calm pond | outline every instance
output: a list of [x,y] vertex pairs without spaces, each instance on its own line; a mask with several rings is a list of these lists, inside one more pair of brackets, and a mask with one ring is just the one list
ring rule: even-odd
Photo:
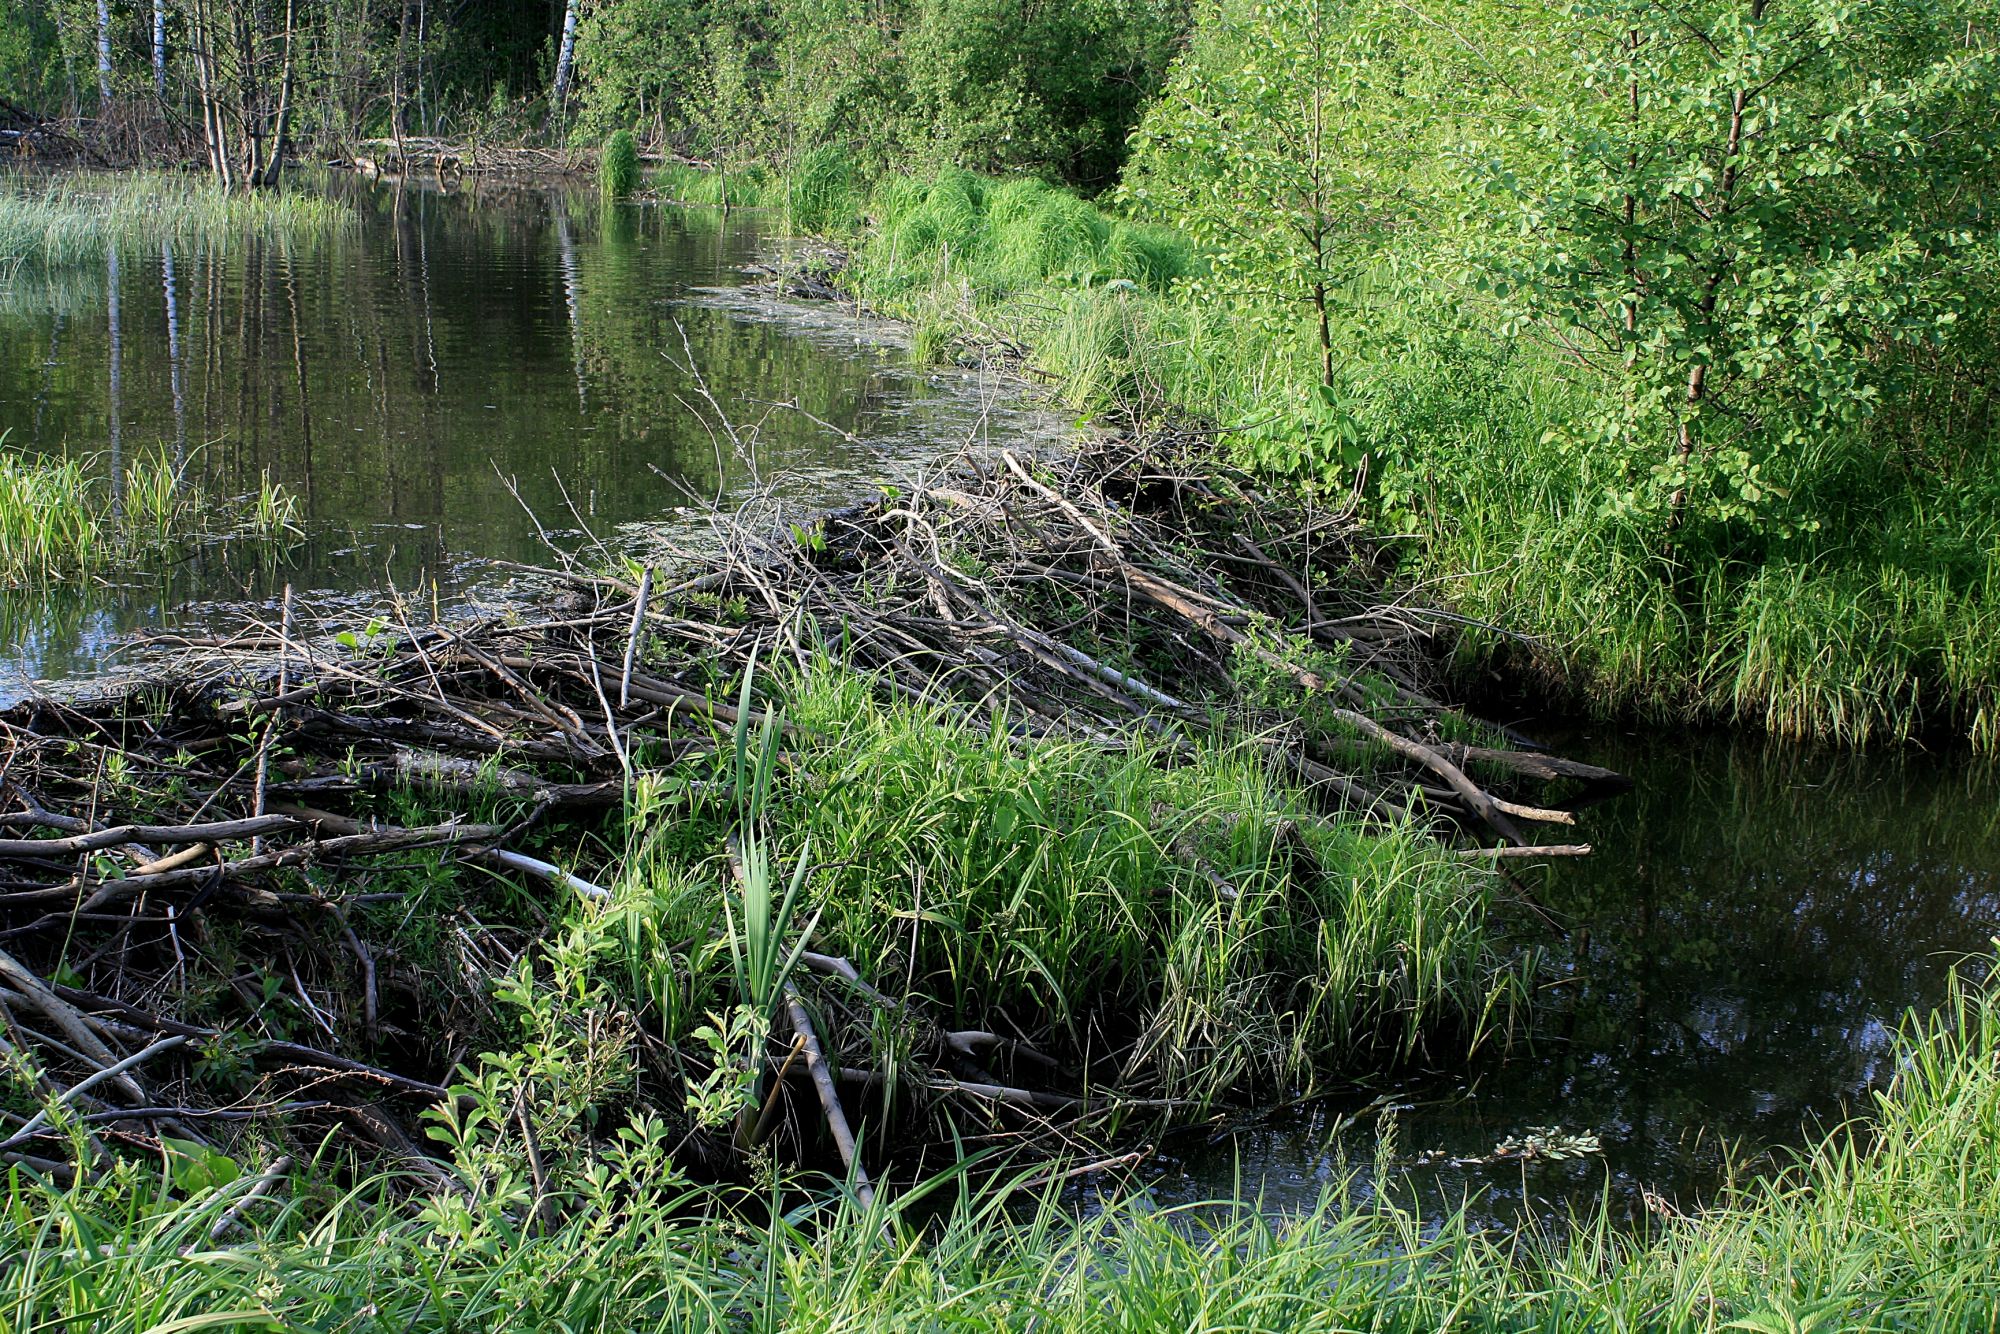
[[[1608,1194],[1617,1215],[1633,1222],[1659,1205],[1687,1209],[1712,1196],[1731,1170],[1763,1171],[1832,1126],[1862,1113],[1893,1073],[1892,1041],[1905,1011],[1945,1000],[1952,962],[1987,956],[2000,929],[2000,782],[1988,764],[1970,756],[1894,752],[1857,754],[1721,735],[1627,735],[1615,729],[1542,729],[1539,738],[1568,754],[1632,774],[1636,789],[1582,815],[1595,855],[1521,877],[1525,898],[1508,911],[1546,956],[1534,1032],[1468,1070],[1411,1082],[1379,1098],[1338,1099],[1212,1140],[1171,1143],[1160,1192],[1185,1201],[1243,1190],[1281,1208],[1305,1205],[1353,1171],[1360,1191],[1373,1190],[1376,1156],[1386,1150],[1404,1189],[1435,1210],[1476,1197],[1475,1215],[1504,1221],[1529,1213],[1554,1226]],[[1596,1136],[1602,1152],[1528,1162],[1493,1150],[1542,1128],[1562,1137]],[[1383,1143],[1384,1109],[1395,1129]]]
[[[191,471],[220,493],[253,492],[266,472],[301,500],[307,536],[278,562],[220,544],[181,566],[125,587],[0,599],[0,701],[19,695],[22,677],[66,678],[98,670],[125,630],[204,621],[215,603],[274,605],[287,582],[320,606],[383,587],[454,593],[493,579],[481,560],[550,561],[543,534],[572,549],[587,539],[642,546],[679,507],[716,499],[735,504],[765,481],[790,505],[828,505],[973,439],[1023,443],[1063,435],[1069,424],[978,375],[915,369],[894,325],[778,301],[747,287],[741,266],[770,257],[780,244],[751,214],[600,203],[594,192],[471,186],[448,193],[336,176],[318,183],[358,208],[359,228],[338,240],[288,248],[247,240],[218,252],[125,252],[51,278],[0,273],[0,427],[13,447],[116,457],[159,448],[194,458]],[[701,392],[705,383],[738,433],[732,441]]]
[[[1028,443],[1060,437],[1067,423],[987,380],[914,370],[892,327],[759,296],[739,271],[778,244],[752,215],[599,204],[592,196],[541,189],[398,190],[339,178],[323,185],[354,200],[362,221],[351,237],[302,249],[245,243],[219,253],[132,253],[54,281],[23,275],[0,289],[0,423],[14,445],[48,451],[195,454],[195,470],[222,491],[249,491],[266,472],[302,499],[308,535],[277,562],[222,545],[151,579],[48,598],[0,597],[0,701],[19,693],[23,677],[68,678],[99,670],[133,628],[198,625],[227,605],[273,605],[287,582],[322,605],[392,586],[458,597],[501,579],[487,560],[546,560],[546,542],[645,545],[690,497],[740,499],[765,481],[792,504],[832,503],[971,439]],[[1889,1075],[1890,1039],[1905,1008],[1937,1003],[1952,959],[1981,952],[2000,927],[2000,786],[1982,766],[1922,753],[1853,756],[1722,738],[1634,738],[1603,728],[1543,737],[1568,752],[1633,773],[1639,788],[1585,817],[1594,858],[1527,875],[1511,916],[1550,956],[1535,1032],[1459,1071],[1218,1133],[1173,1136],[1154,1163],[1163,1200],[1259,1194],[1276,1207],[1305,1203],[1353,1169],[1367,1191],[1377,1157],[1433,1204],[1479,1192],[1490,1217],[1565,1210],[1607,1193],[1628,1216],[1706,1196],[1733,1161],[1749,1166],[1860,1109]],[[1555,1161],[1491,1160],[1496,1144],[1538,1132],[1602,1148]],[[699,404],[703,382],[755,444],[738,450]]]

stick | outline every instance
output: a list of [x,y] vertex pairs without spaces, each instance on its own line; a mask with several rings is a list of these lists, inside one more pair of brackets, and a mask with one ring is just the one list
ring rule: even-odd
[[[314,1066],[374,1080],[406,1092],[437,1099],[449,1096],[446,1088],[302,1044],[277,1040],[256,1040],[251,1044],[256,1053],[279,1056],[303,1065]],[[187,1038],[212,1039],[221,1035],[217,1030],[201,1027],[147,1012],[117,999],[57,984],[54,989],[65,1001],[92,1011],[107,1013],[141,1030],[176,1034]]]
[[239,1220],[247,1208],[259,1199],[289,1171],[293,1159],[287,1155],[279,1158],[265,1172],[261,1174],[241,1198],[224,1212],[210,1229],[208,1236],[210,1242],[218,1241],[228,1228]]
[[187,1040],[186,1036],[177,1034],[162,1039],[117,1063],[86,1078],[57,1096],[53,1105],[38,1111],[21,1129],[8,1139],[0,1142],[0,1151],[11,1149],[33,1137],[57,1107],[65,1106],[99,1084],[125,1076],[127,1072],[158,1054],[183,1045]]
[[[25,997],[50,1019],[79,1050],[100,1066],[109,1067],[117,1064],[117,1058],[106,1044],[84,1022],[78,1011],[60,997],[57,991],[3,950],[0,950],[0,975],[21,991]],[[144,1103],[146,1099],[140,1085],[121,1069],[115,1076],[116,1083],[132,1103]]]
[[864,1167],[858,1159],[854,1137],[839,1099],[838,1092],[823,1051],[795,987],[787,983],[784,990],[788,1015],[804,1048],[808,1069],[819,1097],[826,1120],[846,1168],[854,1182],[857,1196],[864,1207],[873,1206],[875,1194]]
[[[64,838],[50,839],[0,839],[0,859],[71,856],[140,842],[176,845],[250,838],[300,829],[302,822],[286,814],[257,815],[246,819],[175,826],[123,825]],[[141,866],[134,874],[170,869],[162,866]]]
[[645,614],[654,572],[649,564],[643,571],[635,601],[632,622],[623,662],[620,685],[619,702],[621,708],[628,707],[631,678],[643,635]]
[[480,848],[467,854],[473,858],[534,875],[549,882],[566,886],[591,899],[606,900],[611,897],[610,891],[565,871],[547,862],[518,853],[498,848]]

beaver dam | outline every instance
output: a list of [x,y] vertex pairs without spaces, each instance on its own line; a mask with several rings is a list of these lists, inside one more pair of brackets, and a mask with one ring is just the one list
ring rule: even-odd
[[772,534],[716,511],[713,542],[679,565],[521,571],[531,594],[504,615],[321,622],[298,600],[228,636],[178,639],[144,682],[77,698],[35,697],[0,714],[8,751],[0,776],[0,994],[10,1051],[54,1102],[5,1122],[6,1158],[59,1176],[120,1151],[382,1157],[447,1180],[422,1147],[488,1090],[545,1198],[544,1167],[640,1120],[671,1126],[691,1157],[726,1177],[764,1151],[846,1172],[857,1187],[946,1165],[958,1146],[1133,1148],[1132,1127],[1290,1099],[1414,1059],[1452,1060],[1515,1025],[1532,966],[1495,948],[1488,922],[1515,863],[1585,853],[1571,808],[1625,785],[1618,773],[1544,752],[1440,704],[1432,686],[1435,616],[1382,598],[1370,547],[1341,516],[1277,502],[1183,437],[1097,443],[1059,461],[971,453],[903,488]]

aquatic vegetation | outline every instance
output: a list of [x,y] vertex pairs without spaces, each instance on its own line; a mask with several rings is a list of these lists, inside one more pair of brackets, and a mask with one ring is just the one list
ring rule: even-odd
[[101,255],[113,244],[154,249],[163,241],[210,246],[254,236],[277,242],[310,242],[341,234],[356,225],[350,206],[322,194],[289,192],[231,193],[203,178],[149,173],[85,173],[44,178],[16,177],[0,180],[0,277],[9,267],[30,264],[50,269]]
[[631,132],[622,129],[613,133],[605,143],[599,159],[598,178],[601,191],[608,198],[618,199],[632,195],[639,183],[639,161],[636,142]]
[[173,558],[176,549],[211,536],[240,535],[267,542],[298,531],[297,500],[265,474],[256,493],[240,497],[217,497],[205,489],[187,463],[177,464],[162,451],[141,455],[115,476],[106,476],[95,460],[70,457],[39,457],[6,447],[0,435],[0,582],[17,586],[84,577],[122,563]]

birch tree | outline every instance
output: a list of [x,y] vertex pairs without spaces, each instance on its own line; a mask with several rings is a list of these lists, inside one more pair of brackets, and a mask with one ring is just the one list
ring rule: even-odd
[[112,66],[109,5],[107,0],[97,0],[96,9],[97,15],[96,44],[100,115],[112,102]]
[[580,0],[566,0],[551,97],[550,113],[552,122],[561,116],[565,108],[569,92],[574,64],[575,44],[579,15]]

